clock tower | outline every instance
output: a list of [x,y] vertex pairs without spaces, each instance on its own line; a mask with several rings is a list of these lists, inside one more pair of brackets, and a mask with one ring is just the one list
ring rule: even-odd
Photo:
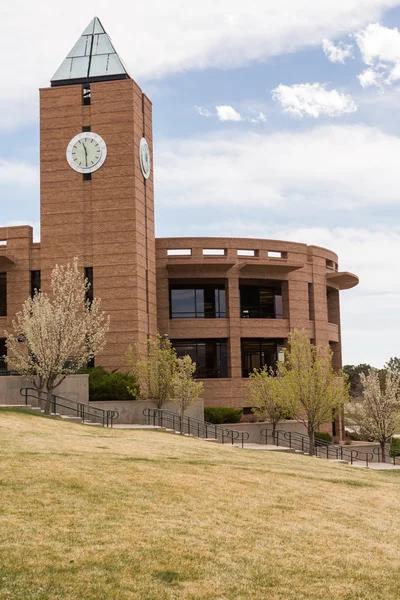
[[94,295],[102,299],[102,307],[112,318],[106,347],[97,361],[107,369],[123,367],[128,344],[145,344],[147,337],[156,333],[156,294],[153,173],[152,168],[152,104],[129,74],[98,18],[94,18],[51,79],[51,87],[40,90],[40,106],[41,238],[41,284],[44,291],[48,288],[51,272],[56,263],[65,264],[77,256],[80,265],[91,282]]

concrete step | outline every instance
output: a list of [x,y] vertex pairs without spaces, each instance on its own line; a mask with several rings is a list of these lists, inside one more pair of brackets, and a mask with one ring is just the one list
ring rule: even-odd
[[102,425],[103,424],[94,422],[88,421],[84,421],[84,424],[87,425],[91,426],[102,427]]
[[13,404],[15,405],[9,404],[4,404],[6,405],[0,404],[0,408],[19,408],[32,409],[31,405],[19,404]]
[[343,464],[348,464],[350,463],[346,460],[338,459],[329,459],[329,462],[331,462]]
[[219,440],[215,438],[201,438],[199,439],[203,439],[203,441],[214,443],[219,443]]
[[82,422],[82,419],[79,417],[64,415],[60,415],[63,420],[75,422]]

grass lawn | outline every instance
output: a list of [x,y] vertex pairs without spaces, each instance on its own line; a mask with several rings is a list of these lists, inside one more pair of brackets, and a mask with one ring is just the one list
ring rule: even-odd
[[173,599],[196,600],[399,600],[400,594],[400,473],[369,471],[328,463],[324,460],[288,454],[252,452],[155,431],[113,430],[100,429],[0,408],[0,599],[15,600],[168,600]]

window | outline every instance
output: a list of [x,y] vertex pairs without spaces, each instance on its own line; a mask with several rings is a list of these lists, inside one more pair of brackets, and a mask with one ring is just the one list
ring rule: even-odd
[[227,340],[177,340],[172,342],[179,358],[189,354],[196,365],[195,378],[224,378],[228,377],[227,355]]
[[274,367],[278,359],[278,355],[282,352],[284,346],[282,339],[250,339],[241,339],[242,361],[242,377],[248,377],[253,370],[255,368],[259,369],[265,366],[270,367]]
[[94,298],[93,277],[93,267],[85,267],[84,271],[84,275],[88,282],[90,286],[86,293],[86,301],[88,300],[91,305],[92,303]]
[[91,95],[90,84],[84,84],[82,87],[82,101],[83,105],[90,105],[91,103]]
[[185,318],[226,318],[226,302],[225,289],[223,285],[218,286],[212,285],[177,285],[170,285],[170,319]]
[[313,289],[313,285],[312,283],[308,283],[308,293],[309,313],[309,320],[314,320],[314,306]]
[[41,271],[39,270],[33,270],[35,271],[31,271],[31,288],[30,293],[32,298],[34,297],[35,293],[40,291],[41,283]]
[[340,325],[340,304],[339,291],[333,288],[327,287],[327,304],[328,318],[328,322],[333,324]]
[[225,249],[203,249],[202,254],[203,252],[203,256],[225,256],[226,252]]
[[264,318],[283,319],[283,306],[281,286],[261,287],[253,285],[240,285],[241,313],[241,318]]
[[7,315],[7,274],[5,273],[0,273],[0,317],[8,316]]
[[91,132],[91,126],[82,126],[82,132]]
[[83,181],[88,181],[92,180],[92,173],[83,173],[82,176]]
[[242,257],[254,257],[256,256],[256,252],[255,250],[251,250],[239,249],[237,251],[237,256]]
[[167,256],[191,256],[191,249],[168,249],[167,252]]
[[4,358],[7,354],[6,339],[4,338],[0,338],[0,371],[8,370],[7,365],[7,364]]

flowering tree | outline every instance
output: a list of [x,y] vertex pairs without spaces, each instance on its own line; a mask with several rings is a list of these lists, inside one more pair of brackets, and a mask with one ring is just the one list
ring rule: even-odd
[[400,395],[399,391],[400,381],[400,375],[388,369],[383,379],[378,370],[372,368],[368,375],[361,374],[360,378],[362,389],[362,397],[360,401],[350,403],[346,412],[347,423],[357,427],[361,437],[378,442],[381,446],[382,462],[386,460],[385,446],[393,435],[400,430]]
[[139,346],[129,346],[126,355],[130,368],[134,373],[140,388],[139,398],[153,402],[157,408],[162,408],[162,406],[173,398],[173,384],[176,367],[176,353],[169,339],[165,339],[159,334],[156,336],[147,340],[147,354],[144,358],[141,354]]
[[35,293],[34,298],[28,298],[12,323],[14,333],[6,333],[8,354],[7,361],[9,365],[27,379],[41,392],[46,394],[44,412],[49,413],[53,392],[68,375],[75,373],[96,355],[105,346],[105,336],[109,328],[109,319],[104,312],[100,312],[100,300],[94,299],[91,304],[86,298],[86,293],[89,288],[88,280],[84,280],[78,268],[78,262],[76,257],[71,265],[54,267],[51,278],[51,295],[41,291]]
[[191,405],[197,401],[203,389],[203,382],[195,381],[193,378],[196,368],[196,363],[194,363],[189,355],[185,355],[184,357],[176,359],[176,370],[173,381],[174,402],[178,405],[180,417],[181,433],[183,433],[183,421],[185,410]]
[[266,366],[262,369],[256,369],[249,375],[249,381],[247,385],[249,402],[253,407],[253,411],[259,420],[263,420],[268,419],[272,426],[274,433],[279,422],[287,418],[294,416],[296,412],[296,403],[294,403],[292,398],[287,395],[285,391],[285,383],[283,378],[278,374],[276,375],[273,369],[268,369]]
[[332,353],[329,346],[315,346],[311,343],[306,330],[294,330],[289,336],[288,349],[285,349],[285,364],[278,363],[278,372],[283,379],[284,390],[290,403],[297,404],[296,419],[307,428],[309,440],[309,454],[313,453],[315,434],[322,423],[332,421],[334,415],[338,413],[348,401],[348,386],[346,377],[341,373],[336,373],[332,366]]

